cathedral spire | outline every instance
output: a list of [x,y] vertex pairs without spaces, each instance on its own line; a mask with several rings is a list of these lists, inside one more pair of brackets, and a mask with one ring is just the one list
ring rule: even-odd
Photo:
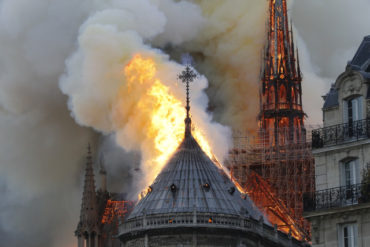
[[75,233],[78,238],[78,246],[80,247],[85,238],[87,242],[87,247],[94,246],[94,244],[97,240],[98,228],[98,208],[95,187],[95,183],[93,166],[91,150],[90,143],[88,146],[87,155],[83,193],[80,215],[80,220],[78,224],[77,229]]
[[300,63],[298,49],[297,52],[297,74],[298,78],[301,78],[301,74]]
[[294,77],[295,69],[294,57],[292,56],[294,53],[294,46],[291,35],[292,34],[288,24],[287,5],[286,0],[270,0],[270,4],[268,26],[269,27],[266,48],[266,58],[265,58],[267,65],[274,74],[273,76],[279,76],[281,67],[282,66],[285,74]]
[[190,104],[189,87],[189,83],[194,81],[194,80],[197,76],[197,75],[191,67],[190,65],[186,65],[185,69],[184,69],[178,77],[182,82],[186,84],[186,110],[185,129],[185,136],[189,136],[191,132],[191,127],[190,108]]
[[[295,46],[293,40],[292,22],[289,27],[287,4],[287,0],[269,0],[269,8],[268,29],[264,55],[263,67],[263,74],[261,77],[261,90],[260,94],[261,110],[259,116],[260,125],[266,132],[266,136],[270,139],[265,144],[274,143],[273,145],[283,145],[287,143],[301,142],[304,138],[304,113],[302,109],[302,101],[301,80],[298,53],[297,50],[297,60],[295,53]],[[296,133],[286,135],[285,133]]]

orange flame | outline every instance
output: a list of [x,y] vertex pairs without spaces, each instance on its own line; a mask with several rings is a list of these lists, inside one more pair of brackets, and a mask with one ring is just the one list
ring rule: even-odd
[[299,227],[294,219],[286,212],[290,211],[285,207],[283,202],[274,195],[270,186],[256,173],[252,172],[248,178],[249,183],[243,188],[232,176],[232,180],[240,192],[247,195],[252,199],[255,204],[264,214],[272,224],[277,225],[277,229],[287,234],[291,234],[295,238],[299,240],[303,240],[304,233]]
[[115,220],[119,220],[117,219],[123,220],[128,213],[132,210],[134,203],[130,201],[121,201],[107,200],[107,201],[101,222],[103,224],[110,224]]
[[[157,74],[157,65],[155,60],[151,58],[143,58],[139,53],[126,65],[123,72],[127,82],[127,84],[121,88],[119,95],[121,99],[129,95],[137,95],[136,104],[133,104],[128,111],[135,111],[135,116],[142,115],[144,120],[137,123],[136,129],[140,131],[139,135],[146,140],[150,140],[149,142],[142,144],[152,151],[147,155],[144,167],[149,177],[146,178],[146,186],[150,184],[161,170],[165,163],[178,147],[184,136],[186,111],[182,101],[175,96],[167,86],[162,83]],[[192,132],[194,137],[207,155],[212,156],[211,148],[206,139],[200,130],[195,128]],[[114,116],[119,119],[123,116]],[[151,145],[155,148],[150,148]]]

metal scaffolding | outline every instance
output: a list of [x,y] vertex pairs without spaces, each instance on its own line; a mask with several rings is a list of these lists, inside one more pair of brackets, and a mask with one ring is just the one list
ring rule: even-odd
[[[290,224],[295,226],[299,233],[301,239],[310,239],[310,228],[308,222],[303,219],[303,195],[307,193],[313,193],[315,189],[315,184],[314,159],[311,150],[311,145],[310,138],[302,138],[302,141],[297,141],[280,145],[276,145],[268,139],[267,131],[260,129],[252,138],[245,133],[240,132],[234,132],[234,148],[230,150],[226,165],[230,170],[232,176],[250,196],[263,211],[282,229],[289,227],[283,224]],[[273,219],[277,213],[279,216],[279,220]]]

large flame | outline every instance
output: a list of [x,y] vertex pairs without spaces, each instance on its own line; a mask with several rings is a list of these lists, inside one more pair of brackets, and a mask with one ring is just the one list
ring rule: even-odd
[[[124,107],[130,111],[135,111],[135,115],[139,116],[143,116],[142,120],[135,123],[135,129],[141,132],[136,135],[145,135],[140,139],[151,140],[141,145],[152,145],[150,153],[144,159],[144,168],[146,172],[145,184],[142,186],[147,186],[152,182],[163,167],[165,163],[177,148],[184,137],[186,111],[183,104],[183,100],[177,98],[171,93],[170,88],[163,84],[157,75],[157,65],[154,59],[137,54],[133,58],[125,67],[123,71],[127,83],[121,87],[118,97],[122,102],[122,99],[131,94],[138,95],[137,102],[130,107]],[[199,129],[194,128],[193,133],[194,137],[207,155],[211,157],[212,155],[210,146],[202,133]],[[119,121],[128,121],[120,118],[126,115],[118,110],[115,115],[115,119],[118,123],[124,125]]]

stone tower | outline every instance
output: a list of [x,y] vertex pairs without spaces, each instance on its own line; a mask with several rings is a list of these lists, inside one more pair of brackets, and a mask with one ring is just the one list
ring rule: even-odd
[[80,220],[76,229],[75,234],[78,239],[78,247],[99,247],[99,225],[98,208],[97,197],[95,189],[95,184],[93,166],[90,145],[88,147],[87,161],[86,164],[85,177],[83,195],[80,214]]
[[268,26],[267,40],[263,57],[264,61],[262,66],[261,77],[261,83],[260,111],[259,118],[260,126],[264,131],[265,136],[264,139],[268,143],[276,145],[284,145],[290,143],[295,143],[304,141],[305,135],[304,118],[305,114],[302,109],[302,100],[301,73],[299,64],[298,53],[295,56],[295,49],[293,39],[292,27],[288,27],[287,5],[286,0],[270,0]]

